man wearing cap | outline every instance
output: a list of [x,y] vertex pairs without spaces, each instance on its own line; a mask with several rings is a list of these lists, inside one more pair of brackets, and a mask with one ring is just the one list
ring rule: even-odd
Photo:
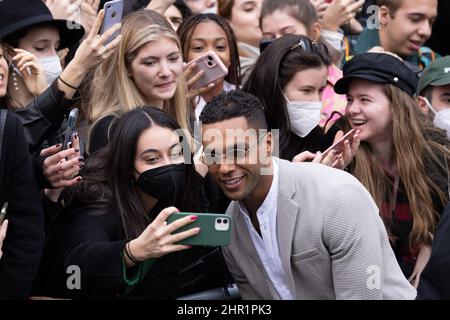
[[368,22],[367,26],[358,38],[357,43],[354,49],[355,54],[363,53],[369,51],[372,47],[381,46],[387,51],[395,53],[414,66],[418,66],[418,71],[426,67],[429,63],[435,59],[436,54],[429,48],[423,46],[431,35],[432,31],[432,25],[437,16],[438,0],[377,0],[378,8],[378,13],[377,24],[373,25]]
[[420,109],[433,123],[437,127],[446,130],[449,138],[450,136],[450,55],[436,60],[425,69],[419,81],[417,90],[418,98],[418,105]]

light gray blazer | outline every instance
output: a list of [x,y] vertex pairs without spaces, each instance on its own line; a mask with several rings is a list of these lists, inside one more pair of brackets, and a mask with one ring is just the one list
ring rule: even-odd
[[[415,299],[416,291],[405,278],[397,262],[390,245],[384,225],[379,215],[379,211],[368,191],[351,175],[343,171],[312,163],[293,163],[275,158],[279,165],[279,178],[277,224],[277,237],[283,267],[289,278],[289,286],[296,299]],[[228,267],[236,282],[243,299],[280,299],[264,269],[236,201],[232,201],[226,212],[233,220],[230,244],[223,250]]]

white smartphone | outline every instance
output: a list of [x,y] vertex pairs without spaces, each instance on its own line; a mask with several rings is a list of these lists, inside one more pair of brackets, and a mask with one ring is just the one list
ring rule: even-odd
[[220,78],[224,78],[228,73],[228,69],[223,63],[220,58],[216,53],[212,51],[208,51],[197,58],[191,61],[184,66],[184,69],[194,63],[196,64],[195,73],[196,73],[203,69],[204,75],[196,82],[192,86],[193,89],[198,89],[204,87]]
[[[123,13],[124,5],[123,0],[112,0],[114,1],[109,1],[104,4],[104,9],[105,13],[104,17],[100,31],[100,34],[102,34],[117,23],[121,23],[123,17]],[[115,39],[120,33],[118,29],[104,44],[106,45]]]

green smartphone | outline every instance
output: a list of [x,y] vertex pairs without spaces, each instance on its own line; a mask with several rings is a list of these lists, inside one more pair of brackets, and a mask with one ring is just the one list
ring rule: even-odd
[[168,217],[167,222],[169,224],[176,220],[192,215],[198,216],[197,220],[176,230],[173,234],[188,230],[192,228],[199,227],[201,228],[200,232],[196,235],[185,239],[176,244],[190,245],[211,246],[226,246],[229,244],[230,240],[232,222],[230,217],[223,214],[177,212],[172,214]]

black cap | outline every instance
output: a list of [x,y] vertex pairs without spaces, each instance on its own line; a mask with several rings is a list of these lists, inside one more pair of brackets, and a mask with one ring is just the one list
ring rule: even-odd
[[399,88],[407,93],[411,96],[414,96],[418,83],[418,77],[414,71],[401,60],[389,54],[383,53],[375,53],[370,52],[356,55],[348,62],[344,65],[343,72],[344,77],[337,81],[334,87],[335,92],[339,94],[345,94],[348,92],[350,81],[355,78],[367,80],[383,84],[391,84]]
[[53,25],[59,30],[60,36],[60,45],[58,50],[66,48],[78,42],[83,37],[85,30],[81,25],[73,21],[58,19],[54,19],[50,11],[42,0],[2,0],[0,3],[0,37],[3,38],[9,36],[22,29],[43,23],[48,23]]

